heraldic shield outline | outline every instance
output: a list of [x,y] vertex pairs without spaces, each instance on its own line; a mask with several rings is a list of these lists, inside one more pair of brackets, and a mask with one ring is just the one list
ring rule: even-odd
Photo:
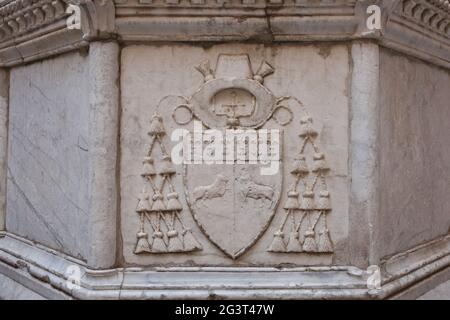
[[[273,219],[280,199],[280,190],[282,190],[282,168],[280,155],[279,170],[273,175],[267,176],[261,175],[261,164],[185,164],[183,177],[188,204],[198,225],[209,240],[231,258],[235,259],[242,255],[258,241]],[[226,129],[257,129],[263,127],[272,116],[277,104],[277,98],[263,84],[264,78],[275,71],[267,62],[263,62],[255,76],[248,55],[222,55],[218,57],[215,73],[211,69],[208,60],[196,68],[205,76],[205,82],[188,101],[194,115],[201,121],[205,127],[222,131],[224,135]],[[282,149],[280,140],[280,153]]]

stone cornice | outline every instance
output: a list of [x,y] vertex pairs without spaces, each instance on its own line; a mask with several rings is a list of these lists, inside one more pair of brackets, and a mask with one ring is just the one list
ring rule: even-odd
[[[124,43],[131,42],[136,43],[178,41],[190,42],[257,41],[267,42],[286,41],[345,41],[361,39],[372,39],[387,47],[393,48],[446,67],[450,67],[450,4],[448,0],[323,0],[317,1],[301,0],[81,0],[0,0],[0,66],[11,66],[86,46],[93,40],[113,38]],[[367,30],[366,22],[368,5],[375,3],[382,7],[383,17],[383,29],[374,31]],[[82,30],[69,30],[66,25],[67,14],[66,9],[69,4],[78,5],[81,9]]]
[[445,67],[450,67],[450,2],[446,0],[401,0],[397,2],[387,20],[386,24],[383,29],[383,33],[380,39],[380,43],[385,46],[401,51]]
[[[90,40],[111,37],[114,30],[114,5],[111,1],[93,0],[8,0],[0,2],[0,66],[12,66],[80,48],[88,45]],[[67,12],[68,4],[76,4],[80,9],[81,29],[68,29],[66,20],[71,16]]]
[[441,1],[435,0],[427,1],[407,0],[403,0],[394,13],[393,19],[395,19],[409,25],[414,28],[419,32],[421,31],[434,33],[438,36],[441,36],[450,40],[450,5],[448,1]]
[[48,26],[54,24],[63,19],[66,15],[65,11],[66,5],[62,0],[42,0],[34,2],[30,1],[12,1],[0,8],[0,38],[3,43],[8,43],[8,40],[10,40],[32,32],[38,29],[43,29]]
[[116,24],[119,38],[124,41],[244,41],[248,40],[263,41],[281,41],[342,39],[353,35],[357,28],[358,21],[355,17],[355,0],[339,1],[329,1],[261,0],[233,0],[229,1],[211,0],[193,0],[189,1],[177,0],[116,0]]
[[3,1],[0,8],[0,60],[2,65],[13,65],[32,60],[49,55],[54,52],[60,52],[61,48],[67,46],[67,50],[80,46],[81,36],[81,32],[75,32],[66,28],[66,11],[67,3],[61,0],[18,0]]

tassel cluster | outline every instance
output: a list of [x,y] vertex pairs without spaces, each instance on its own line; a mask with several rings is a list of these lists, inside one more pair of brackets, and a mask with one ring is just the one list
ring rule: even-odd
[[270,252],[285,252],[286,250],[286,245],[284,242],[284,233],[280,231],[275,233],[273,242],[272,243],[268,250]]
[[329,191],[321,191],[319,195],[319,199],[317,205],[317,209],[323,211],[328,211],[332,209],[331,206],[330,195]]
[[171,252],[182,252],[183,250],[183,245],[181,241],[178,236],[178,231],[174,230],[172,230],[167,233],[168,239],[168,251]]
[[316,173],[324,173],[330,170],[330,169],[326,161],[325,162],[325,158],[324,154],[320,153],[318,153],[314,155],[314,162],[312,171]]
[[308,166],[306,162],[306,158],[304,155],[300,155],[294,162],[293,168],[291,171],[292,174],[297,175],[306,175],[310,172]]
[[178,193],[170,193],[167,197],[168,199],[167,211],[182,211],[183,208],[179,200],[179,196]]
[[[144,158],[141,176],[151,185],[153,192],[152,196],[144,191],[139,195],[136,211],[140,216],[140,230],[137,234],[137,240],[134,254],[154,253],[152,254],[173,253],[190,252],[203,249],[197,241],[191,231],[185,226],[181,216],[183,210],[183,206],[178,193],[174,191],[174,186],[172,182],[173,177],[176,173],[176,169],[172,161],[171,157],[166,154],[166,148],[163,142],[163,136],[166,134],[162,118],[159,114],[154,114],[151,120],[149,134],[151,137],[151,143],[147,157]],[[152,153],[157,149],[153,147],[159,143],[161,152],[159,156],[153,157]],[[146,218],[151,228],[151,233],[147,233],[146,226]],[[157,165],[155,170],[155,159],[162,159]],[[159,189],[155,186],[161,185]],[[204,68],[209,67],[205,65]]]
[[333,246],[331,240],[330,233],[328,229],[325,229],[319,233],[318,248],[318,252],[325,253],[329,253],[333,252]]
[[315,195],[314,192],[309,191],[305,191],[302,196],[301,204],[300,205],[300,209],[303,210],[308,211],[315,210],[315,206],[314,199]]
[[153,115],[150,126],[149,135],[152,136],[160,136],[164,135],[166,131],[165,130],[163,123],[163,120],[161,116],[157,114],[156,114],[154,115]]
[[[329,231],[326,226],[327,222],[326,217],[332,209],[331,199],[326,182],[326,175],[330,169],[325,156],[320,150],[317,143],[319,132],[314,128],[313,120],[310,116],[306,116],[300,119],[300,129],[299,136],[302,140],[301,144],[300,155],[294,159],[290,172],[295,180],[295,184],[288,192],[286,201],[283,208],[286,212],[286,218],[283,223],[278,232],[274,233],[274,238],[272,243],[268,250],[269,252],[290,253],[333,253],[333,246]],[[285,232],[288,237],[285,244]],[[301,216],[300,220],[295,217]],[[296,191],[300,189],[300,193]]]
[[163,158],[163,162],[161,166],[160,173],[162,175],[172,175],[176,174],[176,170],[174,167],[170,157],[168,156],[167,156]]
[[149,245],[148,238],[148,234],[144,232],[140,232],[137,234],[138,240],[135,250],[135,254],[147,253],[151,252],[150,243]]
[[163,253],[167,251],[167,249],[166,245],[164,241],[164,235],[161,231],[157,231],[153,233],[154,242],[153,240],[152,252],[157,253]]
[[143,190],[139,197],[139,201],[136,210],[137,213],[145,213],[151,211],[151,206],[149,200],[149,195],[144,191]]
[[321,231],[316,235],[316,231],[309,229],[305,234],[303,242],[300,239],[300,235],[299,231],[294,231],[290,232],[289,236],[286,244],[285,239],[285,233],[281,231],[275,233],[273,241],[270,246],[268,250],[269,252],[288,253],[333,253],[333,245],[331,239],[329,230],[325,229]]
[[303,249],[304,251],[309,253],[318,251],[317,245],[315,239],[315,232],[312,230],[308,230],[305,235],[305,240],[303,245]]
[[154,159],[150,157],[146,157],[143,162],[143,170],[141,175],[144,177],[152,177],[156,175],[156,171],[154,167]]
[[288,198],[285,204],[284,209],[288,210],[292,210],[299,209],[300,205],[299,204],[299,193],[295,191],[290,191],[288,194]]
[[158,193],[153,196],[153,204],[151,210],[151,211],[156,212],[161,212],[166,210],[166,207],[163,201],[163,195],[159,193]]
[[302,138],[313,138],[317,137],[318,133],[314,128],[313,125],[313,119],[310,117],[304,117],[303,119],[302,117],[300,124],[300,132],[299,136]]
[[296,252],[298,253],[303,252],[303,249],[299,239],[299,232],[291,232],[290,235],[287,247],[287,252]]

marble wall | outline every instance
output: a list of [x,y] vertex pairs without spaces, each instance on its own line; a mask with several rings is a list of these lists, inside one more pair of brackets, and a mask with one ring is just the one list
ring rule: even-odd
[[10,79],[9,136],[7,197],[7,213],[6,222],[8,231],[84,260],[87,256],[88,244],[87,238],[88,216],[88,157],[89,151],[88,138],[89,110],[88,95],[89,89],[87,57],[77,52],[12,69]]
[[[123,48],[121,81],[120,190],[121,238],[118,261],[127,265],[154,265],[165,264],[188,265],[326,265],[334,263],[353,263],[349,250],[351,218],[349,206],[349,138],[351,62],[348,45],[280,45],[276,46],[231,44],[206,47],[186,45],[130,46]],[[188,194],[197,186],[213,184],[214,169],[205,168],[202,175],[192,178],[186,177],[185,168],[177,165],[174,186],[183,206],[183,221],[202,247],[200,251],[169,254],[135,253],[140,221],[136,209],[141,191],[150,187],[142,177],[142,162],[147,154],[150,141],[148,133],[154,113],[160,113],[168,134],[181,126],[174,121],[174,109],[180,96],[190,97],[203,85],[204,79],[196,67],[207,58],[214,72],[220,55],[235,56],[248,55],[251,71],[256,73],[262,61],[268,61],[276,72],[265,77],[264,86],[277,97],[291,96],[301,100],[319,135],[318,142],[332,169],[327,177],[333,210],[326,216],[335,253],[273,253],[268,250],[285,215],[284,207],[291,183],[290,163],[295,160],[295,150],[302,144],[298,138],[303,112],[302,106],[288,105],[295,115],[291,122],[283,130],[283,153],[282,174],[265,181],[266,186],[279,183],[278,203],[268,211],[251,241],[242,237],[244,252],[233,257],[211,233],[220,233],[223,227],[206,226],[197,218]],[[12,69],[11,74],[9,153],[7,193],[7,231],[82,259],[88,256],[89,168],[89,94],[89,73],[86,56],[79,52]],[[450,204],[445,192],[448,185],[447,164],[450,157],[445,138],[450,129],[445,120],[449,112],[449,73],[443,69],[382,49],[380,53],[379,186],[379,212],[375,217],[378,228],[372,244],[378,257],[389,256],[448,233],[449,225],[447,210]],[[274,119],[270,119],[265,128],[280,127]],[[169,151],[175,144],[166,136],[165,143]],[[240,227],[253,228],[251,218]],[[286,232],[286,244],[290,235]]]
[[380,141],[379,159],[380,173],[380,201],[378,248],[380,256],[388,256],[408,249],[447,234],[450,230],[450,198],[448,194],[450,182],[450,150],[449,145],[450,125],[450,71],[393,52],[382,48],[380,58],[380,119],[379,123]]

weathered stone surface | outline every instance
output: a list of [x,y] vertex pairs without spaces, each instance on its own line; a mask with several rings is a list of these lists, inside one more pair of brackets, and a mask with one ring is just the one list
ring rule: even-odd
[[[234,231],[213,217],[213,211],[225,218],[232,215],[234,209],[228,207],[227,202],[220,202],[221,195],[208,204],[212,215],[208,219],[216,222],[216,231],[208,229],[213,226],[201,226],[207,230],[202,233],[192,216],[198,208],[188,208],[184,193],[191,194],[196,188],[213,184],[219,168],[204,167],[202,175],[187,175],[187,189],[182,183],[183,169],[178,166],[174,184],[184,206],[183,217],[204,249],[191,254],[167,255],[135,255],[136,234],[139,230],[139,219],[136,210],[138,196],[146,185],[141,176],[142,162],[148,149],[150,122],[160,100],[170,95],[190,96],[202,85],[202,75],[194,68],[207,58],[214,68],[220,54],[248,54],[254,69],[265,59],[274,67],[275,73],[265,79],[264,85],[279,97],[292,95],[302,102],[315,121],[314,126],[319,132],[319,144],[326,154],[332,170],[328,178],[333,204],[333,212],[328,215],[333,241],[337,244],[336,255],[345,255],[345,248],[340,246],[347,238],[348,218],[348,105],[349,52],[346,46],[328,46],[324,47],[291,45],[272,47],[257,45],[218,45],[207,50],[192,46],[133,46],[125,48],[122,54],[122,77],[121,182],[121,201],[123,253],[126,262],[141,265],[169,263],[183,264],[192,263],[200,265],[270,265],[286,263],[301,264],[329,264],[332,256],[325,254],[271,253],[267,251],[285,215],[283,207],[287,200],[287,194],[292,181],[289,170],[301,144],[299,136],[301,107],[292,103],[292,110],[295,115],[291,127],[284,128],[284,180],[283,187],[278,190],[282,196],[273,220],[265,230],[267,222],[262,223],[262,238],[253,240],[255,244],[238,259],[232,260],[208,240],[209,235],[216,244],[221,241],[210,234]],[[162,115],[167,134],[180,127],[171,117],[176,104],[168,102],[157,111]],[[242,219],[241,231],[255,228],[251,220]],[[246,247],[253,241],[242,239],[241,246]],[[327,90],[316,91],[317,87],[325,85]],[[271,185],[276,182],[269,180],[261,184]],[[268,126],[274,126],[276,121],[270,120]],[[165,144],[173,146],[167,136]],[[228,241],[235,241],[231,233]],[[231,174],[228,179],[234,180]]]
[[450,281],[440,285],[426,294],[420,297],[418,300],[450,300]]
[[351,124],[350,128],[351,136],[351,169],[352,173],[351,194],[350,232],[351,236],[349,243],[351,264],[365,268],[372,264],[378,264],[379,260],[374,249],[375,233],[378,229],[376,223],[378,211],[378,172],[377,168],[378,148],[378,118],[379,58],[379,47],[371,43],[355,43],[352,47],[352,91]]
[[88,264],[93,268],[109,268],[115,265],[116,241],[117,200],[118,194],[117,167],[117,149],[119,118],[119,48],[116,42],[98,42],[91,45],[89,56],[89,147],[90,154],[89,163],[89,218],[88,222],[89,234],[89,249]]
[[27,288],[7,277],[1,274],[0,275],[0,300],[46,300],[37,293]]
[[436,67],[417,60],[405,57],[382,49],[380,63],[380,148],[379,152],[380,180],[380,208],[379,215],[378,248],[381,257],[397,253],[429,240],[449,233],[450,221],[448,213],[450,209],[450,200],[448,196],[450,173],[449,167],[450,151],[447,138],[450,131],[449,115],[450,87],[450,74],[448,70]]
[[9,132],[8,177],[7,230],[58,250],[82,258],[87,258],[88,245],[86,241],[88,225],[89,195],[88,187],[89,123],[89,104],[86,92],[89,92],[87,58],[77,53],[73,53],[62,57],[11,70]]
[[0,69],[0,230],[3,231],[5,230],[6,222],[6,190],[7,168],[7,160],[8,138],[8,122],[9,90],[9,75],[8,71]]
[[[0,92],[0,298],[97,299],[275,298],[298,299],[415,299],[449,278],[450,252],[448,182],[448,152],[450,84],[450,3],[441,0],[237,1],[221,1],[55,0],[30,1],[0,0],[0,68]],[[269,167],[256,163],[179,163],[171,136],[179,128],[198,134],[210,128],[207,158],[224,152],[213,147],[227,129],[280,129],[281,158],[271,175],[263,175]],[[65,10],[70,2],[79,5],[80,29],[67,25]],[[258,137],[276,147],[278,142],[260,132],[246,137],[252,146]],[[375,3],[380,10],[380,21],[371,25],[369,7]],[[236,149],[252,158],[265,152],[249,151],[242,145]]]

